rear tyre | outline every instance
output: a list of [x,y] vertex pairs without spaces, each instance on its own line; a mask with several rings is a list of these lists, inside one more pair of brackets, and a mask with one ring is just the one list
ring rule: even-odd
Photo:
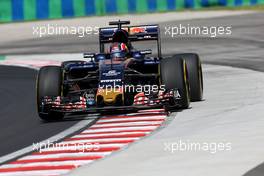
[[185,60],[185,61],[187,65],[188,74],[189,78],[190,90],[191,97],[191,101],[202,101],[203,99],[203,78],[201,62],[199,58],[198,54],[192,53],[184,53],[182,54],[178,54],[173,56],[173,57]]
[[179,93],[180,97],[176,97],[180,99],[178,99],[174,96],[173,102],[172,102],[166,107],[168,110],[172,110],[176,109],[176,107],[180,106],[181,108],[186,109],[189,107],[190,103],[190,90],[188,81],[188,77],[187,66],[184,60],[173,57],[169,58],[165,58],[161,60],[160,65],[160,70],[161,84],[164,85],[166,90],[172,90],[179,91],[175,93]]
[[45,121],[49,121],[60,120],[64,117],[64,113],[50,112],[48,111],[50,110],[44,110],[44,113],[41,107],[41,99],[46,96],[61,96],[62,84],[62,78],[61,67],[57,66],[45,66],[40,69],[38,73],[37,82],[37,99],[38,113],[40,118]]

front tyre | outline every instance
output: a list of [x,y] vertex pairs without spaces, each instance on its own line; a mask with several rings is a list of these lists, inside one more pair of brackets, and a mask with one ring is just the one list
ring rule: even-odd
[[38,113],[40,118],[45,121],[49,121],[60,120],[64,117],[64,113],[51,112],[48,110],[43,111],[41,104],[42,100],[43,97],[48,96],[54,97],[59,96],[61,96],[62,88],[62,76],[61,67],[57,66],[45,66],[40,69],[38,73],[37,79],[37,83],[36,87],[37,91],[37,99]]
[[191,98],[191,101],[202,101],[203,99],[203,78],[201,62],[199,58],[198,54],[194,53],[181,53],[183,54],[179,54],[172,56],[175,58],[182,59],[186,61],[189,79],[190,89]]
[[187,66],[184,60],[172,57],[170,58],[165,58],[161,60],[160,65],[160,72],[161,84],[165,86],[165,89],[170,91],[171,90],[178,91],[179,95],[178,99],[176,100],[174,96],[174,102],[170,103],[167,107],[167,109],[172,110],[179,106],[184,109],[188,108],[190,104],[190,90],[188,81],[188,77]]

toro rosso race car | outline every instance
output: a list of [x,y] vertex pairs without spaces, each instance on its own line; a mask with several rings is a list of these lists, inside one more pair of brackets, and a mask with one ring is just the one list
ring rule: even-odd
[[[37,79],[37,107],[40,118],[48,121],[62,119],[67,114],[99,113],[123,111],[134,111],[153,108],[164,108],[168,110],[183,109],[188,108],[191,101],[200,101],[203,97],[203,81],[201,63],[197,54],[193,53],[185,53],[163,58],[161,54],[160,30],[158,25],[128,26],[130,21],[118,21],[110,22],[111,27],[99,28],[99,41],[100,49],[99,53],[84,53],[84,60],[65,61],[59,66],[44,66],[39,71]],[[147,56],[152,54],[152,50],[138,50],[133,47],[133,42],[142,41],[150,41],[155,40],[157,44],[157,57]]]

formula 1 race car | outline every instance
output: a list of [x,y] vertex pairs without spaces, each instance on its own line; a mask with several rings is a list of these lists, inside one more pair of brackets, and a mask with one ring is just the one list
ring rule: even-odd
[[[39,71],[37,79],[37,106],[40,119],[48,121],[61,119],[67,114],[99,113],[125,111],[134,111],[153,108],[164,108],[168,110],[185,109],[189,107],[190,101],[200,101],[203,97],[203,80],[201,63],[198,55],[194,53],[185,53],[163,58],[161,54],[160,30],[158,25],[127,26],[131,22],[118,20],[108,23],[114,27],[99,28],[99,37],[100,53],[84,53],[84,60],[65,61],[59,66],[44,66]],[[153,40],[157,42],[157,57],[150,57],[152,50],[136,50],[131,43],[138,41],[149,41]],[[104,49],[110,44],[109,50]]]

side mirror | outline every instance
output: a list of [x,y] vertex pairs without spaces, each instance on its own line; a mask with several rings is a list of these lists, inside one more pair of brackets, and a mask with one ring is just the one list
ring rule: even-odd
[[83,58],[90,58],[91,59],[95,57],[95,53],[84,53],[83,56]]
[[94,58],[95,58],[95,62],[99,62],[101,60],[106,60],[107,59],[107,55],[102,53],[98,53],[100,54],[96,54]]
[[148,49],[149,50],[144,50],[138,51],[141,53],[139,54],[145,55],[152,54],[152,50]]

